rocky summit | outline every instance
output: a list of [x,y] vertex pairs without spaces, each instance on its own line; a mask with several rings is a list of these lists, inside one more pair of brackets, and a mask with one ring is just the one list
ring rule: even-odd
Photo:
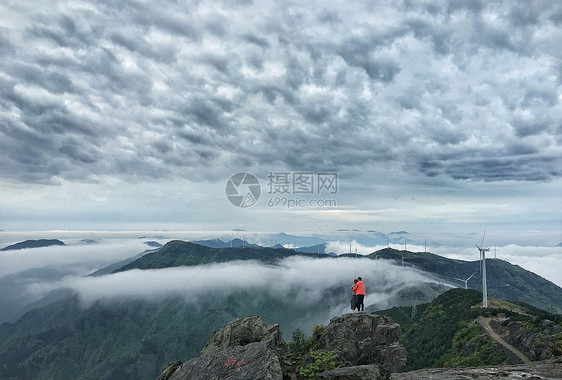
[[282,379],[281,357],[285,345],[278,325],[266,325],[260,316],[234,319],[213,335],[201,352],[200,356],[184,363],[171,361],[157,380],[182,380],[186,379],[199,380],[242,379],[263,379],[267,380]]
[[[298,369],[292,366],[278,325],[266,325],[260,316],[234,319],[213,335],[202,350],[199,356],[184,363],[177,361],[169,363],[157,380],[170,380],[199,379],[203,380],[234,379],[301,379]],[[387,379],[390,372],[403,370],[406,359],[405,349],[399,344],[400,334],[400,327],[387,317],[359,313],[333,318],[323,332],[315,349],[335,353],[345,367],[321,373],[319,379]]]
[[336,353],[345,363],[347,367],[374,364],[378,364],[386,372],[400,372],[404,370],[407,357],[405,349],[399,343],[401,335],[400,325],[393,322],[391,318],[385,316],[354,313],[332,318],[319,340],[317,349]]

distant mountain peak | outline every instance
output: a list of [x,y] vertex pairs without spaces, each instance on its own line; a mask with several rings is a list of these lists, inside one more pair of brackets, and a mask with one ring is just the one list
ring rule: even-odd
[[40,239],[36,240],[28,240],[10,245],[4,248],[0,249],[0,251],[17,250],[31,248],[37,248],[46,247],[54,245],[65,245],[65,243],[57,239]]

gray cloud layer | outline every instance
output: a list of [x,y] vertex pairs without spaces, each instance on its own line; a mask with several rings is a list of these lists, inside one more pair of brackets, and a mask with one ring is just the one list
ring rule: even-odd
[[[377,2],[373,4],[341,4],[284,2],[275,4],[242,2],[152,3],[79,2],[50,4],[35,2],[5,4],[0,32],[0,178],[26,183],[104,182],[109,176],[138,181],[179,177],[197,181],[222,179],[236,167],[265,172],[274,166],[300,170],[336,168],[360,175],[361,168],[395,168],[396,176],[441,177],[455,180],[500,181],[504,180],[535,181],[561,177],[562,138],[560,94],[561,78],[560,54],[562,6],[554,1],[481,2],[477,1],[425,2]],[[317,157],[316,153],[412,57],[414,61]],[[175,81],[171,83],[158,68]]]
[[[259,294],[265,292],[285,300],[288,294],[293,294],[290,301],[302,306],[321,300],[326,291],[348,285],[351,292],[354,277],[362,276],[367,285],[366,305],[388,305],[395,295],[406,288],[415,286],[421,282],[435,282],[430,275],[410,268],[403,268],[384,260],[375,260],[360,258],[352,260],[347,258],[327,259],[315,259],[294,257],[282,260],[278,265],[268,265],[253,261],[232,262],[201,267],[183,267],[152,270],[134,270],[98,277],[68,277],[59,282],[37,283],[29,286],[28,291],[41,293],[60,286],[67,287],[76,291],[85,307],[96,301],[110,302],[134,299],[160,302],[182,290],[180,296],[189,302],[194,302],[203,296],[217,293],[228,294],[242,290],[254,291]],[[349,309],[349,298],[344,298],[341,302],[336,313],[341,314]]]

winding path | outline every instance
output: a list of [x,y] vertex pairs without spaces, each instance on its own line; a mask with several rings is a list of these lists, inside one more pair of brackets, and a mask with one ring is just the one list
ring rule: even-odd
[[510,351],[520,359],[521,359],[524,364],[528,364],[531,363],[527,356],[515,347],[506,341],[493,330],[490,325],[492,318],[486,317],[479,317],[478,322],[491,337],[504,347]]

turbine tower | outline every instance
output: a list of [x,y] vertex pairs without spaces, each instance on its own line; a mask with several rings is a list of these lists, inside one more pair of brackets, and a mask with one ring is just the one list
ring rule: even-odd
[[466,289],[468,289],[468,285],[467,285],[469,280],[477,273],[475,271],[472,275],[465,280],[457,278],[453,278],[462,282],[464,282],[465,288]]
[[[482,273],[482,278],[483,300],[483,308],[488,308],[487,292],[486,273],[486,269],[485,252],[490,251],[490,249],[488,248],[481,248],[480,246],[476,245],[479,250],[480,254]],[[485,236],[485,230],[483,236],[483,237],[481,245],[483,246],[483,244]]]

